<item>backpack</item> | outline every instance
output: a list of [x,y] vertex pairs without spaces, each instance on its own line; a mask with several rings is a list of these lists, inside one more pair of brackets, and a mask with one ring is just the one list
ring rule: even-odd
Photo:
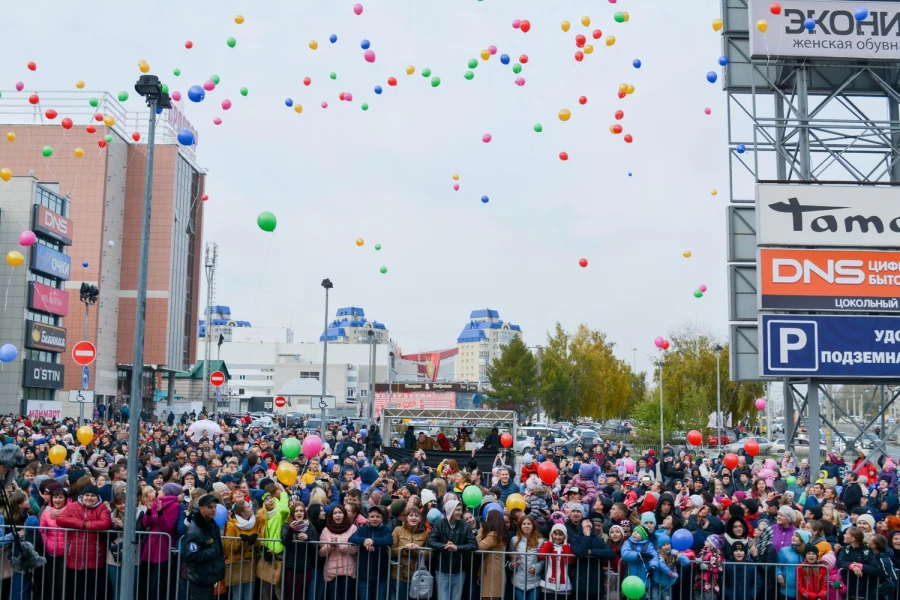
[[413,574],[408,589],[408,596],[413,600],[427,600],[431,598],[433,591],[433,577],[425,566],[424,553],[419,552],[418,565],[416,570]]

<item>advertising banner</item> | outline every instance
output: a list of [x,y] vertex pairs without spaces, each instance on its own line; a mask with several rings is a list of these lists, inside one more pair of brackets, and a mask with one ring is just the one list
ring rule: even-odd
[[[749,12],[750,53],[753,58],[824,58],[878,60],[900,60],[900,7],[897,3],[806,0],[780,0],[781,11],[774,15],[771,10],[772,0],[749,0]],[[807,19],[812,19],[814,27],[808,30],[805,24]],[[768,24],[763,32],[757,25],[761,20]]]
[[847,378],[851,379],[896,378],[900,375],[900,316],[871,316],[841,315],[811,316],[762,314],[760,318],[760,375],[771,377]]
[[46,275],[64,280],[69,280],[71,271],[71,258],[64,254],[56,251],[39,243],[32,245],[31,258],[31,269]]
[[24,381],[23,387],[28,387],[50,389],[62,389],[64,380],[64,366],[61,364],[30,360],[23,360]]
[[48,419],[60,422],[62,413],[62,401],[27,400],[26,405],[26,414],[29,419]]
[[776,249],[764,248],[759,250],[759,306],[761,310],[839,311],[900,312],[900,252],[837,250]]
[[73,225],[71,220],[56,213],[41,205],[34,205],[33,212],[33,231],[38,234],[51,238],[60,242],[65,245],[72,246]]
[[456,409],[456,392],[448,392],[418,391],[393,393],[376,391],[375,396],[376,400],[375,407],[376,413],[380,413],[382,409],[388,406],[389,399],[391,408],[408,409]]
[[29,307],[31,309],[45,312],[64,317],[68,315],[69,306],[68,301],[68,292],[36,282],[30,282]]
[[66,329],[49,325],[34,321],[26,320],[26,335],[25,344],[27,348],[55,352],[65,352],[67,342]]
[[756,189],[757,245],[762,246],[795,246],[885,248],[900,248],[900,189],[884,187],[786,185],[774,184],[761,184]]

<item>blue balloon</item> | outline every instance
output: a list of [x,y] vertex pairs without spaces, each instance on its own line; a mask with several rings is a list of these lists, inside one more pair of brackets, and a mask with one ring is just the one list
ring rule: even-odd
[[431,508],[428,513],[426,517],[429,523],[433,525],[437,523],[441,520],[442,516],[441,512],[436,508]]
[[381,86],[380,85],[376,85],[374,88],[374,91],[375,93],[380,95],[382,92],[383,91]]
[[205,91],[202,86],[194,85],[189,88],[188,93],[188,98],[193,102],[200,102],[204,100],[205,96]]
[[489,197],[485,195],[481,197],[482,204],[483,203],[488,203],[489,201]]
[[360,431],[360,435],[361,435],[364,437],[368,436],[367,435],[367,430],[365,429],[361,429]]
[[869,10],[865,7],[860,7],[855,10],[854,16],[857,21],[861,21],[865,19],[869,16]]
[[362,49],[365,50],[369,49],[371,44],[369,40],[365,39],[363,39],[360,44]]
[[224,528],[227,522],[228,518],[228,510],[221,504],[216,504],[216,513],[214,519],[219,528],[222,529]]
[[633,64],[634,68],[641,68],[642,64],[641,60],[639,59],[634,59]]
[[177,139],[179,143],[185,146],[192,146],[194,143],[194,134],[190,129],[184,128],[177,133]]
[[510,57],[506,54],[502,54],[500,57],[500,62],[505,65],[508,65],[510,61]]
[[628,176],[631,177],[632,177],[632,172],[628,172]]
[[684,551],[690,548],[693,544],[693,535],[686,529],[678,529],[671,537],[671,542],[672,548],[678,551]]
[[725,66],[729,63],[729,59],[727,56],[723,55],[718,59],[718,64],[721,66]]
[[706,76],[707,80],[711,83],[715,83],[717,80],[718,76],[716,72],[714,71],[709,71]]
[[746,148],[744,144],[738,144],[736,148],[736,152],[739,154],[743,154],[746,150]]
[[499,511],[503,514],[503,509],[501,505],[495,502],[487,504],[483,509],[482,516],[483,519],[486,519],[488,513],[495,510]]
[[89,263],[86,261],[85,260],[82,264],[82,265],[84,268],[88,268],[89,267]]
[[808,31],[812,31],[816,28],[816,23],[815,19],[811,18],[807,18],[804,22],[804,26]]
[[158,107],[156,110],[156,114],[162,114],[163,110],[163,109]]
[[285,100],[285,104],[288,108],[289,107],[293,106],[293,101],[290,97]]
[[338,39],[337,35],[335,34],[331,34],[329,38],[329,39],[332,44],[336,42]]
[[18,351],[16,347],[12,344],[7,343],[0,347],[0,362],[6,363],[11,362],[16,359],[18,355]]

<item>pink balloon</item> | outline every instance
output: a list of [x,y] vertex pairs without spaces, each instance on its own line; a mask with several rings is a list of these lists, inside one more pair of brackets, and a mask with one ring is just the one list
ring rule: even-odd
[[207,91],[211,91],[215,89],[216,85],[213,81],[209,80],[210,81],[206,81],[203,85],[203,88]]
[[655,338],[654,343],[656,347],[660,348],[663,346],[665,339],[659,336]]
[[624,465],[628,473],[634,473],[635,469],[635,461],[629,458],[624,460]]
[[707,290],[707,286],[702,284],[699,287],[700,291],[705,293]]
[[490,45],[488,48],[490,55],[494,55],[496,54],[498,50],[496,46],[494,45]]
[[353,97],[351,93],[347,92],[345,93],[344,94],[344,100],[348,102],[352,101]]
[[453,187],[454,191],[458,191],[459,189],[459,184],[454,184]]
[[376,58],[374,51],[370,50],[366,50],[364,54],[364,57],[366,61],[370,63],[374,63]]
[[215,117],[213,121],[215,125],[221,125],[222,123],[222,119],[218,117]]
[[710,115],[711,113],[711,109],[708,107],[707,106],[704,110],[704,112],[706,115]]
[[20,92],[24,89],[24,83],[22,82],[17,82],[15,85],[16,90]]
[[516,29],[519,29],[521,25],[521,20],[519,19],[514,19],[512,23],[512,27]]
[[358,3],[353,6],[353,12],[357,15],[361,15],[363,11],[363,6]]
[[26,230],[20,234],[19,241],[20,246],[29,247],[33,245],[36,241],[36,237],[34,233],[30,230]]
[[181,100],[181,93],[178,91],[173,91],[171,95],[171,98],[176,101],[176,102]]
[[491,134],[489,133],[487,133],[483,135],[482,139],[484,143],[488,143],[491,142],[492,138]]
[[232,102],[228,99],[224,99],[226,100],[223,100],[221,105],[223,110],[227,110],[231,108],[232,106]]
[[322,102],[321,105],[322,108],[325,109],[328,107],[328,103],[326,102]]
[[757,410],[761,411],[765,410],[767,403],[766,399],[764,398],[760,398],[755,401],[755,405],[757,409]]
[[517,77],[515,80],[516,85],[520,86],[520,87],[525,85],[525,79],[522,77]]
[[316,435],[309,435],[302,441],[302,452],[308,459],[312,458],[320,453],[322,449],[322,440]]

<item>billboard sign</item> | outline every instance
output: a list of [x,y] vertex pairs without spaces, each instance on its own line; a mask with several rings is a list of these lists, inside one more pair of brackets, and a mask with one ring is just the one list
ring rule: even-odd
[[385,407],[404,409],[456,409],[456,393],[451,391],[417,391],[393,393],[376,391],[375,398],[375,409],[377,414]]
[[875,378],[897,378],[900,373],[900,316],[824,315],[812,316],[763,314],[760,318],[760,375],[768,377],[792,377],[862,379]]
[[64,254],[56,251],[40,243],[37,243],[32,246],[31,259],[31,269],[46,275],[64,280],[69,280],[71,272],[71,258]]
[[32,349],[54,352],[65,352],[67,342],[66,329],[49,325],[34,321],[26,320],[26,332],[25,347]]
[[759,306],[761,310],[816,311],[851,311],[900,312],[900,252],[861,251],[847,250],[763,248],[759,250]]
[[757,242],[759,246],[791,246],[889,248],[900,248],[900,189],[883,187],[786,185],[774,184],[760,184],[756,190]]
[[[810,58],[888,60],[900,60],[900,5],[887,2],[869,2],[863,6],[858,2],[810,0],[781,0],[781,11],[777,14],[771,13],[771,0],[749,0],[750,50],[752,58]],[[866,8],[865,18],[857,20],[856,10]],[[806,30],[805,21],[811,18],[815,24],[811,30]],[[763,32],[756,24],[764,20],[767,26]]]
[[45,419],[55,421],[60,421],[62,412],[62,401],[27,400],[26,405],[26,414],[28,418],[32,420],[39,419]]
[[68,292],[36,282],[30,282],[29,307],[31,309],[45,312],[64,317],[68,315],[69,306],[68,301]]
[[23,387],[41,388],[48,389],[62,389],[64,380],[64,366],[61,364],[30,360],[23,360],[24,378]]
[[70,219],[52,211],[41,205],[34,205],[33,212],[33,227],[34,232],[58,241],[67,246],[72,245],[73,228],[73,224]]

